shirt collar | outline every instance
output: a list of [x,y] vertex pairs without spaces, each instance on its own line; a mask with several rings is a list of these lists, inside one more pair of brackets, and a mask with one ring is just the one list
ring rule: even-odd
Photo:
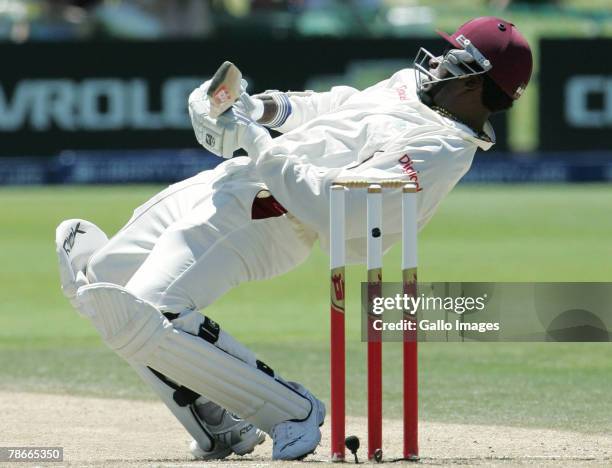
[[445,117],[417,99],[417,100],[424,112],[429,112],[433,118],[445,126],[455,129],[459,132],[460,136],[474,143],[481,149],[485,151],[489,150],[496,143],[496,135],[490,121],[487,120],[484,125],[483,130],[480,134],[477,133],[468,126],[462,123],[448,117]]

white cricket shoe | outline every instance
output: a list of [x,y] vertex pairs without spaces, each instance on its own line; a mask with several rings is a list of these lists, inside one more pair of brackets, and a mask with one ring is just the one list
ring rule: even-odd
[[298,392],[311,401],[312,407],[310,415],[304,421],[286,421],[275,425],[272,429],[271,434],[273,441],[273,460],[299,460],[314,452],[321,439],[321,434],[320,427],[324,422],[326,410],[325,405],[301,385],[293,382],[289,382]]
[[214,439],[215,443],[211,451],[204,451],[194,439],[191,443],[190,450],[195,459],[203,460],[224,458],[232,453],[239,455],[245,455],[252,452],[256,446],[264,442],[265,438],[265,433],[254,426],[212,402],[203,399],[202,403],[196,402],[194,406],[200,420]]

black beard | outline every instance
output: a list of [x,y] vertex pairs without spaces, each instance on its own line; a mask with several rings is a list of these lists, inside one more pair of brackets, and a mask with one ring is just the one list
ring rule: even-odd
[[421,101],[428,106],[434,105],[434,98],[439,92],[445,84],[444,82],[435,82],[428,85],[426,89],[422,89],[418,91],[418,96]]

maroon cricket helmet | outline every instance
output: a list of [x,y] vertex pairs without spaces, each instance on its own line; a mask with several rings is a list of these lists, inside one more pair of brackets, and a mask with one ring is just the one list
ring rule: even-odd
[[512,23],[496,17],[479,17],[464,24],[451,36],[441,31],[437,32],[455,48],[464,49],[465,39],[469,40],[491,64],[492,68],[486,73],[511,99],[518,99],[521,95],[529,82],[532,71],[532,54],[528,42]]

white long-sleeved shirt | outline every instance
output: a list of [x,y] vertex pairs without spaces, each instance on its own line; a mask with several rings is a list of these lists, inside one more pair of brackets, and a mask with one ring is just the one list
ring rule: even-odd
[[[274,139],[262,133],[246,146],[256,174],[250,174],[266,186],[277,200],[295,217],[318,234],[322,249],[327,250],[329,243],[329,189],[335,180],[342,178],[376,180],[404,178],[418,184],[418,224],[421,229],[432,216],[440,202],[468,170],[477,147],[487,150],[493,145],[494,135],[489,124],[485,129],[490,141],[479,138],[469,127],[441,115],[419,101],[417,96],[413,71],[405,68],[390,78],[362,91],[343,86],[333,88],[328,92],[290,95],[292,113],[278,130],[284,134]],[[365,257],[366,234],[365,223],[365,191],[356,189],[347,194],[347,262],[362,262]],[[383,194],[383,248],[387,250],[400,239],[401,229],[400,190],[385,190]]]

